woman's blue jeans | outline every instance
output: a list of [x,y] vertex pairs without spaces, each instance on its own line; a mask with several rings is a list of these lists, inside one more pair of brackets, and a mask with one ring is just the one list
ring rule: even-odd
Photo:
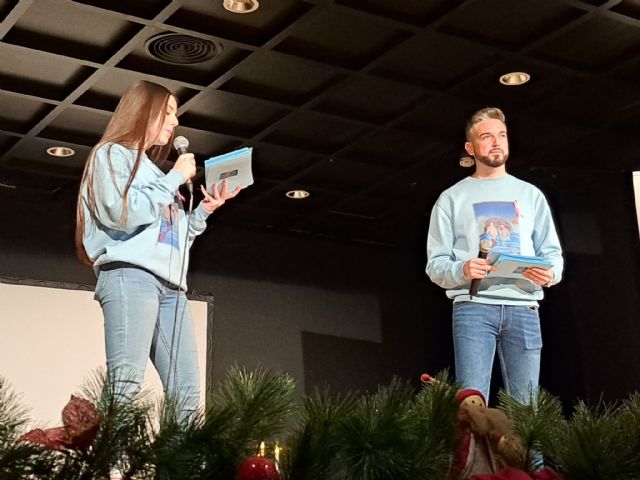
[[[197,350],[192,323],[185,293],[179,290],[170,288],[163,280],[149,272],[136,268],[125,267],[100,271],[97,282],[95,296],[101,305],[104,317],[106,359],[109,378],[114,380],[116,395],[126,401],[131,401],[141,388],[148,359],[152,360],[162,382],[166,394],[176,400],[180,417],[185,418],[189,413],[197,410],[199,401],[199,376],[197,360]],[[179,302],[177,317],[176,312],[176,303]]]
[[470,388],[480,390],[488,401],[494,356],[497,351],[502,373],[504,390],[513,398],[522,403],[528,404],[536,398],[538,386],[542,343],[538,307],[481,304],[474,302],[459,302],[453,304],[453,331],[456,378],[463,388]]

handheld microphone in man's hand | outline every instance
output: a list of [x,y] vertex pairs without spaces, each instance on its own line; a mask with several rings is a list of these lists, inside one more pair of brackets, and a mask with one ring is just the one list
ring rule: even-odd
[[[177,151],[179,155],[186,154],[189,146],[189,142],[187,138],[183,136],[179,136],[174,139],[173,146]],[[193,195],[193,184],[191,179],[187,179],[186,184],[190,195]]]
[[[480,242],[479,249],[478,258],[486,259],[489,251],[491,247],[491,241],[483,238]],[[476,278],[472,280],[469,292],[470,297],[477,296],[479,286],[481,279]]]

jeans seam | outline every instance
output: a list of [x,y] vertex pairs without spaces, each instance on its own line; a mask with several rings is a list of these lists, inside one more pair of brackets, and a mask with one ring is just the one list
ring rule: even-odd
[[[168,358],[173,358],[171,367],[175,370],[174,378],[177,374],[178,366],[178,355],[176,355],[174,359],[172,349],[171,340],[165,336],[160,324],[160,315],[156,320],[156,326],[158,330],[158,341],[168,353]],[[172,379],[172,373],[169,368],[167,372],[166,384],[167,392],[172,391],[177,389],[177,386]],[[176,291],[176,303],[178,306],[178,318],[176,318],[174,309],[173,320],[174,325],[180,318],[184,317],[184,310],[181,310],[179,304],[181,299],[180,292]],[[181,329],[176,329],[176,336],[174,345],[176,348],[180,345],[181,339]],[[162,302],[166,297],[166,290],[170,290],[169,288],[162,284],[161,288]],[[172,334],[173,332],[173,324],[172,326]]]
[[[168,342],[161,328],[160,319],[161,314],[159,310],[156,320],[155,324],[158,331],[158,336],[159,340],[165,348],[168,347]],[[163,285],[161,285],[161,296],[159,304],[162,305],[162,302],[166,299],[165,288],[167,288]],[[169,355],[172,354],[168,349]]]
[[128,317],[129,319],[128,303],[125,298],[126,293],[124,277],[124,273],[121,268],[118,272],[118,280],[120,285],[121,293],[121,297],[123,300],[123,344],[126,346],[122,349],[118,364],[123,365],[126,358],[126,348],[127,343],[128,339]]

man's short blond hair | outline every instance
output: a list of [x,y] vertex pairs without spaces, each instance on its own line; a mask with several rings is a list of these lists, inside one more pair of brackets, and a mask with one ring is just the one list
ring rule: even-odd
[[488,107],[480,110],[474,113],[466,123],[465,132],[466,138],[469,142],[471,138],[471,132],[474,126],[478,123],[482,121],[491,119],[495,119],[499,120],[506,125],[506,118],[502,110],[496,107]]

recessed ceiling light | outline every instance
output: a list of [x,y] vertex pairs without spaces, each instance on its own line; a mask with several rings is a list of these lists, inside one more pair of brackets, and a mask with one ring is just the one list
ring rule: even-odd
[[459,165],[465,168],[469,168],[475,165],[475,161],[471,157],[467,156],[463,156],[459,158]]
[[69,157],[75,155],[76,151],[68,147],[60,146],[53,146],[55,147],[51,147],[46,150],[47,154],[57,157]]
[[223,7],[227,10],[233,13],[249,13],[254,11],[258,9],[259,5],[258,0],[223,0]]
[[525,72],[513,72],[502,75],[499,80],[501,84],[509,86],[516,86],[521,85],[527,83],[530,79],[530,75]]
[[286,192],[286,194],[285,194],[288,198],[295,199],[302,199],[306,198],[310,196],[310,192],[303,190],[293,190]]

